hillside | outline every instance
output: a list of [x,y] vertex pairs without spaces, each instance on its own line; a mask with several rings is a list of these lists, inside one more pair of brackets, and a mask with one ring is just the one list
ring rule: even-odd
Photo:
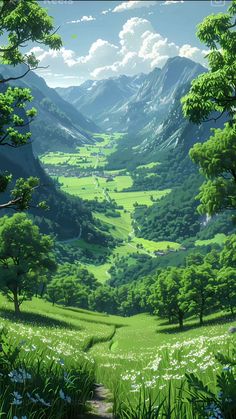
[[[16,363],[17,368],[24,358],[24,366],[31,375],[27,385],[28,392],[32,392],[37,382],[37,390],[47,403],[51,403],[46,412],[60,419],[68,417],[73,409],[76,415],[87,418],[92,416],[81,413],[95,407],[92,417],[101,418],[98,410],[101,404],[92,402],[98,383],[102,383],[109,391],[103,403],[104,417],[112,417],[111,411],[120,418],[131,417],[138,408],[140,390],[143,385],[148,392],[152,410],[156,403],[165,400],[164,409],[172,407],[177,417],[182,418],[186,411],[189,419],[194,419],[191,404],[179,404],[179,392],[175,389],[182,385],[182,391],[187,391],[187,384],[182,382],[187,368],[189,373],[198,373],[198,377],[209,383],[212,391],[218,391],[213,377],[222,370],[222,366],[214,355],[219,350],[229,354],[235,338],[227,332],[230,326],[235,326],[235,322],[229,319],[219,312],[214,317],[208,316],[206,326],[197,329],[194,317],[188,321],[186,330],[180,331],[174,326],[168,326],[158,319],[147,314],[142,314],[130,317],[114,316],[68,307],[55,306],[36,298],[25,307],[20,319],[16,319],[8,303],[1,298],[1,324],[9,330],[9,337],[14,342],[13,347],[19,344],[20,350]],[[27,397],[23,389],[23,404],[18,406],[18,412],[26,408],[33,413],[38,406],[32,401],[27,402]],[[63,394],[70,398],[71,403],[61,402],[58,391],[63,385]],[[170,382],[172,387],[171,398],[167,399]],[[47,391],[44,396],[43,387],[47,381]],[[32,366],[37,359],[37,369]],[[105,413],[110,406],[110,416]],[[119,392],[115,391],[119,382]],[[65,374],[64,380],[61,379],[61,374]],[[17,389],[22,387],[18,382]],[[73,382],[68,381],[72,376]],[[144,405],[148,408],[147,400]],[[6,399],[4,405],[8,405]]]
[[[211,121],[198,126],[190,123],[183,117],[180,99],[187,92],[192,79],[207,70],[190,60],[176,57],[168,60],[162,70],[156,69],[147,75],[142,75],[142,83],[130,99],[126,111],[129,116],[134,112],[135,131],[131,117],[127,125],[128,132],[121,135],[100,135],[105,139],[97,146],[90,145],[78,148],[77,153],[51,153],[42,157],[42,162],[49,174],[57,175],[62,190],[91,202],[90,206],[96,219],[101,220],[114,238],[122,241],[108,257],[105,249],[87,248],[95,256],[99,250],[102,263],[85,265],[102,283],[110,278],[110,283],[114,285],[129,282],[155,270],[160,264],[156,254],[162,254],[163,258],[161,264],[177,263],[168,253],[179,250],[179,260],[183,261],[184,253],[193,250],[196,242],[204,244],[204,240],[214,240],[214,235],[218,233],[226,234],[235,231],[229,216],[219,217],[208,220],[198,214],[196,210],[199,202],[194,199],[203,180],[188,155],[189,150],[195,142],[204,140],[210,135]],[[76,88],[57,89],[66,99],[74,102],[82,100],[81,89],[88,89],[88,97],[95,99],[95,93],[101,93],[106,85],[115,84],[120,90],[120,83],[134,78],[121,77],[95,82],[89,81]],[[74,249],[85,244],[76,241],[70,245]],[[215,122],[216,127],[222,127],[225,119]],[[97,99],[104,103],[104,96],[97,95]],[[110,100],[114,101],[117,96],[113,94]],[[135,132],[140,123],[140,132]],[[119,105],[120,95],[117,103],[112,109]],[[180,251],[181,246],[186,250]],[[108,109],[105,114],[110,115]]]
[[[48,87],[44,79],[38,76],[32,71],[23,78],[18,80],[10,81],[9,85],[18,86],[31,89],[34,98],[31,104],[36,107],[38,114],[36,119],[31,125],[33,150],[36,156],[46,151],[60,150],[64,151],[73,150],[80,144],[93,142],[93,133],[100,131],[99,127],[88,118],[85,117],[70,104],[61,98],[54,89]],[[0,72],[5,78],[12,77],[17,77],[25,72],[25,66],[21,65],[14,68],[7,66],[0,65]]]
[[[13,175],[11,187],[17,178],[26,178],[32,176],[36,177],[40,179],[40,188],[35,191],[30,213],[34,215],[35,222],[40,226],[43,232],[52,234],[60,239],[67,239],[80,236],[87,240],[90,236],[90,242],[99,242],[105,245],[109,242],[110,238],[100,230],[89,209],[79,198],[74,199],[58,190],[54,181],[47,176],[38,159],[35,155],[41,150],[50,149],[63,149],[72,148],[84,142],[84,141],[94,143],[93,134],[85,131],[85,129],[97,128],[93,123],[82,116],[71,106],[71,107],[58,96],[55,91],[47,86],[44,80],[31,73],[24,80],[15,81],[11,85],[30,88],[35,96],[32,105],[36,106],[39,111],[35,121],[31,124],[32,135],[30,144],[18,148],[0,147],[1,172],[7,171]],[[22,68],[12,70],[11,66],[0,66],[0,70],[4,77],[14,77]],[[46,212],[36,208],[39,201],[46,201],[49,208]],[[64,134],[66,126],[70,127],[77,135],[76,139]],[[48,103],[52,107],[52,111],[44,109],[44,103]],[[52,142],[50,144],[49,139],[43,130],[49,130]],[[28,132],[27,126],[20,130],[23,133]],[[3,197],[6,201],[10,198],[6,192]],[[59,125],[60,120],[60,134],[55,127]],[[83,132],[78,123],[79,121],[84,127]],[[6,214],[12,214],[11,210],[6,210]],[[25,118],[24,111],[21,111],[22,118]],[[1,87],[2,92],[6,87]]]
[[95,81],[89,80],[79,86],[64,88],[57,88],[56,90],[61,96],[65,100],[73,104],[75,108],[94,121],[104,130],[114,131],[121,130],[121,126],[117,124],[121,114],[120,109],[125,108],[131,97],[135,94],[146,78],[145,73],[131,77],[124,75],[118,77]]

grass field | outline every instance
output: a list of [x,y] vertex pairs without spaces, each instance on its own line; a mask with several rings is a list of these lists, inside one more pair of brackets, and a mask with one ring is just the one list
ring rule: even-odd
[[211,244],[215,244],[222,245],[224,244],[227,238],[227,236],[225,234],[221,233],[217,234],[211,239],[205,240],[197,240],[195,243],[196,246],[206,246]]
[[[181,331],[175,326],[169,326],[159,319],[146,314],[142,314],[128,318],[100,314],[78,309],[55,306],[35,298],[30,302],[24,303],[22,316],[17,320],[14,316],[12,310],[12,304],[8,303],[1,296],[1,318],[0,325],[8,328],[11,338],[15,344],[20,343],[22,355],[28,365],[39,357],[43,357],[46,363],[54,363],[62,366],[63,370],[69,372],[71,367],[83,363],[95,369],[95,380],[103,384],[115,394],[118,409],[120,403],[129,401],[134,405],[138,403],[140,391],[144,384],[149,398],[159,395],[163,398],[168,394],[170,381],[171,383],[171,399],[173,403],[177,390],[183,383],[186,373],[194,372],[215,390],[216,384],[216,374],[221,368],[213,355],[218,351],[227,353],[236,340],[235,336],[227,333],[228,328],[236,324],[236,320],[222,318],[223,313],[208,316],[206,326],[198,327],[195,319],[187,320],[185,330]],[[22,408],[17,406],[15,413],[20,414]],[[15,384],[15,390],[19,390],[20,384]],[[72,398],[73,390],[69,389]],[[190,414],[187,419],[193,419]]]
[[161,163],[156,162],[152,162],[144,165],[137,166],[137,169],[150,169],[155,168]]
[[[131,177],[126,175],[127,176],[115,176],[113,181],[109,181],[107,182],[105,178],[95,177],[92,176],[79,178],[71,177],[64,177],[62,176],[58,179],[62,186],[62,190],[70,194],[86,199],[92,200],[97,198],[104,201],[104,191],[106,188],[109,199],[115,200],[118,205],[122,205],[127,211],[133,211],[135,204],[149,206],[153,204],[152,200],[157,200],[171,192],[170,188],[159,192],[155,190],[148,191],[120,192],[124,189],[132,186],[132,181]],[[117,188],[117,192],[113,191]]]
[[[50,153],[41,157],[41,161],[45,164],[57,165],[73,165],[81,170],[79,177],[65,176],[59,176],[58,180],[61,185],[61,189],[67,193],[81,198],[85,200],[97,200],[101,202],[105,200],[109,202],[114,201],[117,205],[124,209],[119,209],[120,217],[113,217],[96,212],[92,215],[107,225],[110,233],[115,239],[124,241],[113,250],[111,255],[103,265],[95,265],[91,264],[86,266],[96,277],[101,282],[105,282],[109,277],[108,269],[112,266],[115,257],[120,257],[140,253],[147,254],[154,257],[154,251],[167,251],[171,249],[179,250],[180,245],[169,242],[155,242],[135,237],[134,230],[132,223],[132,214],[136,206],[150,206],[171,191],[170,189],[163,190],[139,191],[124,191],[131,187],[133,183],[132,178],[127,171],[121,170],[103,171],[100,176],[94,171],[99,167],[104,167],[107,161],[107,156],[115,151],[117,147],[117,142],[122,138],[123,134],[116,133],[112,134],[95,134],[97,140],[96,144],[78,147],[76,153]],[[72,247],[78,246],[89,251],[97,256],[107,254],[102,247],[90,245],[82,240],[78,241],[76,240],[71,243]],[[137,168],[140,169],[152,169],[160,163],[150,163]],[[86,168],[86,174],[83,172]]]
[[56,152],[51,152],[40,156],[41,162],[46,165],[53,165],[74,166],[82,170],[85,169],[94,169],[101,168],[105,166],[107,162],[107,156],[115,152],[117,147],[117,142],[124,136],[120,133],[114,133],[112,134],[94,134],[94,138],[98,141],[94,144],[88,144],[84,146],[77,147],[76,152],[72,153]]

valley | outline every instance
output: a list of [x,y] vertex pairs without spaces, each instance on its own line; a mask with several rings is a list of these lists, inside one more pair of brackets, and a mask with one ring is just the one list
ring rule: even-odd
[[138,1],[109,2],[101,1],[77,1],[0,0],[0,338],[0,416],[4,419],[236,419],[236,115],[236,56],[236,2]]
[[[61,190],[70,195],[77,196],[86,201],[91,201],[97,203],[101,202],[111,204],[113,208],[105,207],[101,213],[96,208],[93,212],[94,218],[101,221],[107,230],[118,243],[106,259],[105,263],[93,265],[93,263],[85,265],[89,271],[93,273],[98,280],[104,284],[110,277],[109,270],[116,259],[129,255],[143,254],[153,257],[181,249],[181,244],[167,240],[158,242],[135,236],[133,224],[135,221],[133,217],[134,209],[138,207],[148,207],[170,193],[171,189],[157,190],[129,191],[133,183],[132,174],[126,169],[117,169],[107,170],[106,166],[108,162],[107,158],[116,152],[120,139],[125,135],[121,133],[114,133],[110,134],[98,134],[93,137],[96,141],[94,145],[88,144],[78,148],[74,153],[52,152],[41,155],[40,159],[47,173],[55,179]],[[91,245],[80,239],[76,238],[66,243],[70,246],[77,247],[102,255],[106,253],[103,246]],[[141,165],[136,168],[142,176],[143,170],[148,169],[147,176],[155,176],[151,169],[158,167],[159,162],[153,162],[145,165]]]

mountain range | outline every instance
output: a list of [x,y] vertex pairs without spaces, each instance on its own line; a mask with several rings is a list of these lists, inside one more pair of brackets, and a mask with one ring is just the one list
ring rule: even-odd
[[[155,189],[180,185],[193,171],[194,166],[188,156],[188,149],[197,141],[203,141],[208,137],[212,124],[208,123],[197,126],[189,123],[182,115],[180,99],[187,91],[192,80],[207,70],[189,59],[177,57],[168,60],[162,69],[155,68],[150,74],[140,74],[134,77],[122,76],[96,81],[89,80],[80,86],[54,89],[48,87],[44,80],[33,72],[23,78],[9,84],[13,85],[30,88],[34,97],[32,104],[38,109],[38,114],[31,126],[32,136],[32,145],[26,146],[16,150],[0,150],[0,158],[4,163],[1,168],[14,173],[15,177],[32,175],[40,177],[44,184],[50,184],[50,192],[45,189],[41,194],[43,198],[50,194],[53,209],[57,209],[57,216],[53,211],[46,216],[54,224],[53,231],[59,232],[62,223],[65,237],[75,236],[80,230],[80,221],[74,230],[72,213],[83,220],[91,226],[93,222],[91,214],[78,199],[77,211],[75,203],[67,202],[67,198],[57,191],[53,183],[49,181],[35,156],[51,151],[72,151],[81,144],[95,142],[94,134],[103,131],[123,131],[128,134],[119,142],[118,149],[108,158],[108,168],[113,169],[122,168],[135,169],[138,165],[160,160],[162,152],[165,156],[158,168],[158,176],[147,179],[148,183],[144,185],[144,180],[136,178],[133,188]],[[18,67],[0,66],[0,73],[5,77],[14,77],[22,73],[23,68]],[[225,122],[221,120],[216,122],[216,127]],[[70,224],[66,221],[70,216]]]
[[103,130],[112,131],[138,132],[142,131],[147,132],[148,126],[153,132],[153,124],[156,130],[160,129],[160,125],[164,120],[180,88],[188,84],[196,77],[207,70],[204,67],[186,58],[179,57],[175,57],[168,60],[162,69],[156,68],[149,74],[142,74],[132,77],[122,76],[96,81],[89,80],[77,87],[57,88],[57,92],[66,100],[74,105],[77,109],[96,122]]
[[[48,151],[71,151],[84,143],[88,143],[93,142],[93,133],[101,131],[97,125],[88,118],[83,116],[80,112],[76,110],[74,106],[62,99],[55,90],[47,86],[43,78],[31,71],[23,78],[9,82],[9,86],[17,86],[30,89],[34,98],[30,105],[35,107],[38,113],[36,118],[31,124],[32,140],[33,150],[36,156]],[[22,65],[16,67],[0,65],[0,73],[4,78],[15,77],[19,76],[25,73],[25,67]]]

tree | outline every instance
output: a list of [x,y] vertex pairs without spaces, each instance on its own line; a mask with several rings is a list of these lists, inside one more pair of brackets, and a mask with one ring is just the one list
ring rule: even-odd
[[228,121],[222,129],[217,129],[213,130],[213,135],[203,144],[197,143],[190,151],[190,158],[199,166],[201,171],[208,179],[201,187],[199,196],[201,203],[198,210],[202,213],[215,214],[226,209],[236,209],[236,121],[235,117],[236,95],[236,81],[235,77],[236,67],[236,42],[235,31],[236,23],[235,19],[236,9],[236,0],[233,1],[226,14],[209,15],[199,26],[197,34],[200,40],[206,44],[210,51],[207,55],[209,67],[209,72],[202,74],[192,82],[190,92],[182,99],[184,115],[194,123],[198,124],[207,121],[216,121],[224,114]]
[[155,283],[152,288],[154,293],[149,297],[148,301],[153,307],[155,313],[162,317],[168,317],[170,324],[175,317],[178,321],[180,329],[183,327],[183,323],[184,317],[188,310],[188,305],[186,305],[182,286],[183,269],[179,268],[171,268],[160,272]]
[[111,314],[112,314],[116,313],[117,307],[117,301],[114,288],[107,286],[104,285],[99,287],[89,295],[89,307],[91,310],[95,310],[101,312],[107,312]]
[[[26,42],[31,41],[49,46],[52,49],[58,50],[62,44],[60,36],[53,32],[53,19],[47,15],[46,10],[40,6],[36,0],[0,0],[0,35],[4,34],[7,40],[5,45],[1,45],[0,50],[0,64],[7,64],[14,65],[21,64],[25,69],[20,76],[4,78],[0,75],[0,86],[3,86],[0,93],[0,146],[17,147],[25,145],[29,142],[31,133],[24,130],[36,115],[36,110],[33,108],[26,110],[26,105],[33,99],[29,89],[5,87],[5,83],[19,79],[25,76],[30,70],[38,68],[38,62],[34,54],[23,54],[23,48],[27,46]],[[9,208],[13,208],[17,210],[24,210],[28,208],[34,189],[39,186],[39,180],[36,178],[31,178],[27,180],[21,179],[17,181],[13,192],[9,201],[0,205],[0,209]],[[12,179],[8,173],[0,173],[0,192],[4,192]],[[45,207],[45,202],[40,204]]]
[[220,255],[220,261],[222,266],[236,268],[236,234],[229,236],[226,241],[223,249]]
[[27,218],[25,214],[16,214],[12,217],[2,217],[0,220],[0,290],[14,303],[15,313],[19,314],[20,310],[20,306],[26,299],[30,299],[33,295],[37,286],[35,279],[37,273],[43,274],[52,271],[56,269],[56,264],[53,252],[53,241],[49,236],[41,235],[37,226],[33,225],[32,221]]
[[199,316],[199,320],[201,325],[203,324],[203,317],[209,310],[214,308],[215,302],[215,278],[214,271],[212,270],[210,265],[204,264],[202,265],[194,265],[186,268],[183,273],[183,293],[185,302],[188,306],[190,311],[191,311]]
[[63,297],[60,280],[58,278],[54,278],[47,286],[47,298],[52,302],[53,306],[57,303],[61,301]]
[[230,311],[233,316],[234,314],[234,309],[236,306],[236,268],[224,267],[218,272],[217,279],[217,288],[219,299],[220,302],[222,307]]

